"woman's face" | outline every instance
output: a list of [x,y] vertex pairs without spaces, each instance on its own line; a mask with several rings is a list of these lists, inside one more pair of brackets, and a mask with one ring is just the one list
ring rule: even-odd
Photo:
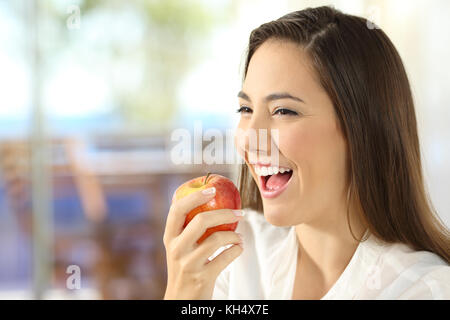
[[[318,81],[313,70],[310,66],[308,57],[301,47],[291,42],[272,40],[268,40],[259,47],[251,58],[242,90],[238,95],[241,114],[238,130],[243,130],[247,135],[236,135],[235,143],[238,151],[245,161],[261,193],[265,217],[271,224],[279,226],[289,226],[304,223],[331,223],[338,218],[337,212],[341,211],[346,195],[347,150],[345,140],[339,128],[339,124],[332,103]],[[289,168],[293,172],[274,175],[261,179],[260,174],[271,174],[258,166],[257,162],[281,168]],[[262,146],[251,142],[250,130],[267,129],[267,143]],[[271,133],[274,128],[278,133],[278,140]],[[274,158],[278,153],[278,163],[270,163]],[[287,99],[286,94],[293,97]]]

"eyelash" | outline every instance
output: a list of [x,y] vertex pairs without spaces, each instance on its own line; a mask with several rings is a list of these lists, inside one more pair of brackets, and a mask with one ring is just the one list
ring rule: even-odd
[[[295,116],[299,114],[298,113],[294,111],[284,108],[279,108],[273,113],[274,115],[278,113],[281,110],[285,113],[279,113],[281,115],[291,116]],[[243,111],[246,109],[251,110],[249,107],[245,106],[240,106],[242,107],[238,108],[236,112],[239,113],[250,113],[250,111]]]

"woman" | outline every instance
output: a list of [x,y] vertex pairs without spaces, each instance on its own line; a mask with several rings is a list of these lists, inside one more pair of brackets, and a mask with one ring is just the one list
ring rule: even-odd
[[[276,147],[253,147],[246,134],[236,138],[236,148],[245,160],[241,168],[239,183],[245,219],[229,210],[219,210],[199,215],[182,231],[184,214],[214,196],[197,193],[173,203],[169,212],[164,239],[167,251],[168,281],[165,299],[174,299],[450,299],[450,233],[434,213],[424,188],[414,106],[407,76],[398,53],[384,32],[377,28],[371,28],[365,19],[345,14],[329,7],[319,7],[291,13],[277,20],[262,25],[251,33],[242,89],[239,94],[241,119],[238,127],[245,132],[262,129],[278,133]],[[217,232],[199,245],[195,242],[209,226],[239,221],[237,232],[243,235],[243,240],[234,232]],[[207,260],[219,247],[232,244],[211,261]],[[275,153],[279,163],[269,163]]]

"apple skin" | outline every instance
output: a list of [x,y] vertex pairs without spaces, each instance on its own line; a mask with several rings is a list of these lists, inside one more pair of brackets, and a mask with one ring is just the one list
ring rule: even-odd
[[[238,190],[231,180],[223,176],[216,174],[210,174],[206,184],[204,184],[206,176],[195,178],[181,185],[175,192],[174,199],[178,200],[194,192],[214,187],[216,188],[216,193],[215,197],[206,203],[195,208],[187,214],[183,227],[184,229],[195,215],[202,212],[221,209],[241,209],[241,198]],[[238,222],[220,225],[214,227],[208,228],[204,234],[197,240],[199,244],[205,240],[209,235],[217,231],[233,231],[237,228]]]

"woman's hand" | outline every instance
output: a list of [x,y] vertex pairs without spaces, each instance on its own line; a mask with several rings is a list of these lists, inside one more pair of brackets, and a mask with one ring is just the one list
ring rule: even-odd
[[[215,189],[211,188],[214,192],[209,194],[201,191],[195,192],[172,203],[169,211],[163,240],[166,252],[168,275],[168,281],[164,299],[211,299],[216,279],[223,269],[242,253],[242,239],[235,231],[220,231],[213,233],[200,244],[196,242],[208,228],[223,224],[233,223],[242,219],[242,210],[223,209],[204,212],[197,214],[183,230],[183,225],[187,214],[193,209],[211,200],[215,195]],[[220,248],[229,244],[233,244],[230,248],[226,249],[211,261],[207,260]]]

